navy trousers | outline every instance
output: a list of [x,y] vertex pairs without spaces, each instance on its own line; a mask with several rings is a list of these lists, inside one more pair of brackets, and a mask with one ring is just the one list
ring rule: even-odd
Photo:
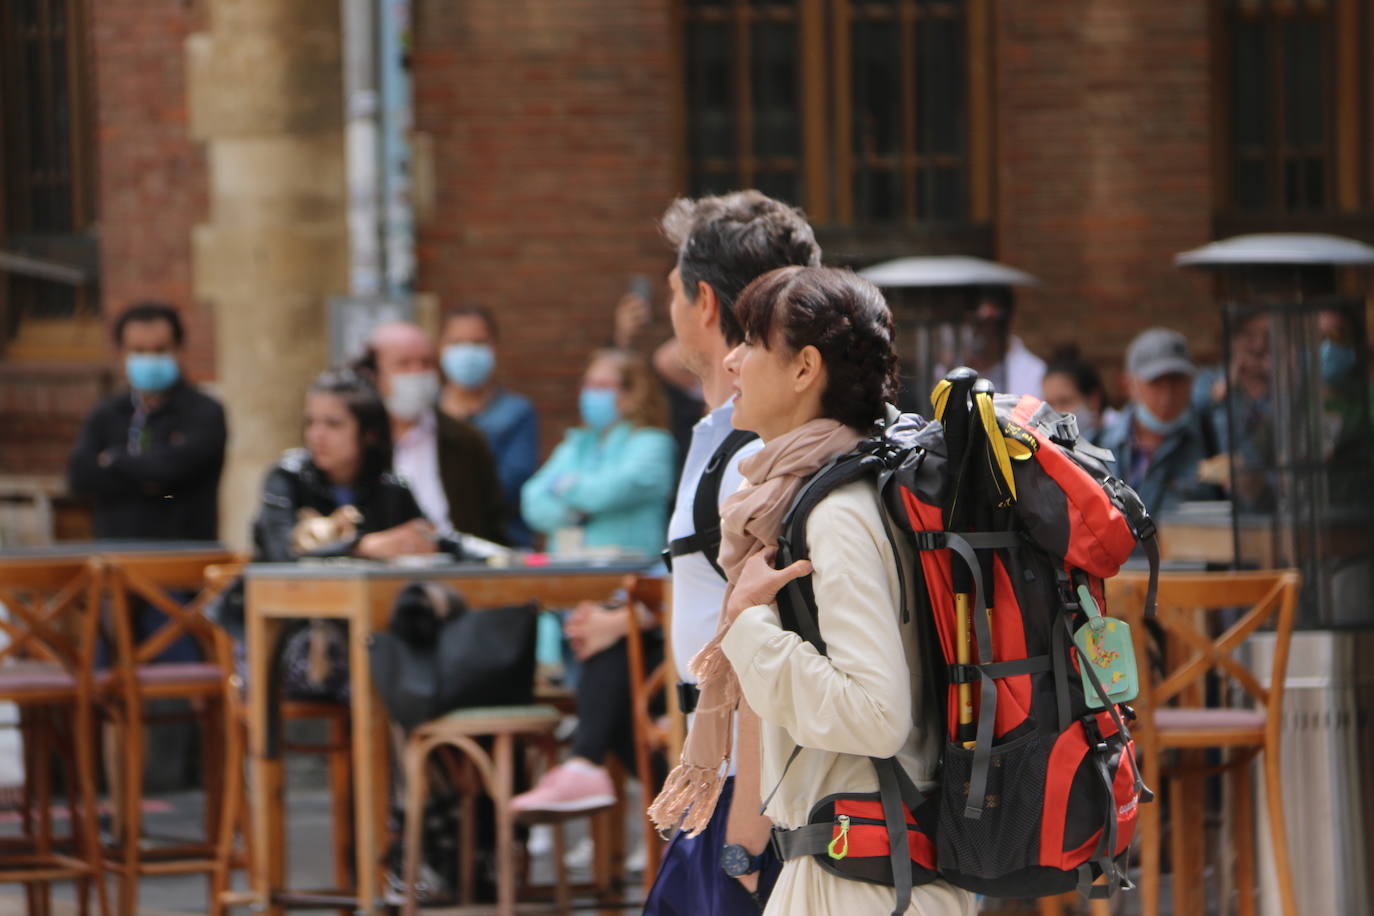
[[[643,911],[646,916],[757,916],[761,909],[738,880],[725,874],[720,867],[721,850],[725,844],[726,828],[733,788],[733,776],[726,781],[711,821],[698,836],[690,838],[679,831],[666,850]],[[782,866],[770,848],[764,852],[765,858],[759,881],[759,899],[766,901]]]

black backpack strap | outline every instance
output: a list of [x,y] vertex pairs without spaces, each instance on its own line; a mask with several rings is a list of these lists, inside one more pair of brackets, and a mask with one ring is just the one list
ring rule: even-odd
[[[882,462],[872,454],[853,452],[838,457],[824,466],[799,489],[781,522],[777,548],[776,568],[783,568],[798,560],[808,558],[806,529],[810,514],[822,499],[837,488],[869,474],[877,474]],[[814,593],[809,575],[789,581],[776,598],[783,628],[797,633],[823,655],[827,652],[819,630]]]
[[[881,803],[890,847],[890,858],[896,902],[892,916],[903,916],[908,909],[913,887],[913,875],[903,802],[903,787],[898,775],[901,769],[895,758],[871,758],[878,778]],[[906,781],[914,792],[914,784]],[[913,818],[916,809],[912,807]]]
[[693,500],[693,535],[674,539],[668,545],[667,554],[672,558],[701,552],[722,580],[726,578],[718,560],[721,537],[719,506],[721,484],[731,458],[747,444],[757,438],[757,433],[736,429],[729,433],[709,458],[697,485]]

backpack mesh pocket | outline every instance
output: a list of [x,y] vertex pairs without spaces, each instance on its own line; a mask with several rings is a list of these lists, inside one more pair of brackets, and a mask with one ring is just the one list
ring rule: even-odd
[[1036,864],[1047,757],[1041,734],[1033,732],[992,749],[982,815],[976,819],[964,816],[975,751],[950,743],[944,751],[938,836],[938,858],[941,870],[971,877],[994,878]]

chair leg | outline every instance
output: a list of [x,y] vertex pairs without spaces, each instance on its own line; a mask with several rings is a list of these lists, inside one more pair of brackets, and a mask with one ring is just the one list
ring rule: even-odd
[[502,916],[513,916],[515,904],[515,867],[514,858],[515,848],[513,816],[510,811],[510,802],[513,795],[513,736],[507,732],[495,735],[493,751],[495,785],[491,787],[497,831],[497,858],[498,872],[497,881],[498,913]]
[[1255,894],[1253,800],[1251,768],[1254,762],[1253,757],[1246,755],[1245,761],[1235,765],[1231,775],[1231,803],[1234,829],[1233,838],[1235,856],[1234,879],[1237,903],[1237,916],[1254,916]]
[[1279,750],[1276,742],[1266,743],[1263,753],[1264,774],[1267,809],[1280,904],[1284,916],[1294,916],[1298,913],[1292,880],[1290,851],[1288,846],[1286,824],[1283,809],[1283,799],[1280,776]]
[[[1203,871],[1206,855],[1203,778],[1189,772],[1170,780],[1170,802],[1171,824],[1170,842],[1173,898],[1172,913],[1176,916],[1204,916]],[[1188,769],[1199,769],[1194,752],[1180,752],[1180,762]]]
[[567,914],[571,912],[571,892],[567,866],[565,861],[566,841],[563,820],[557,820],[550,825],[553,832],[553,843],[555,882],[555,900],[560,914]]
[[460,797],[459,848],[461,858],[459,865],[459,901],[463,906],[474,903],[476,874],[477,832],[476,818],[477,812],[475,794],[479,790],[471,761],[464,755],[462,764],[464,779]]
[[403,850],[404,916],[416,916],[417,908],[416,891],[421,853],[423,811],[426,797],[425,763],[430,747],[419,741],[406,743],[403,763],[405,779],[405,812]]
[[[52,792],[50,767],[54,758],[52,751],[51,721],[46,710],[35,729],[35,742],[37,770],[34,781],[37,805],[37,827],[35,850],[38,855],[44,856],[52,854]],[[36,916],[46,916],[50,908],[51,886],[46,881],[34,883],[35,900],[37,904]]]
[[[334,878],[336,889],[353,888],[352,868],[353,854],[353,780],[350,730],[344,717],[333,717],[329,723],[329,742],[331,749],[328,760],[331,801],[331,825],[333,834]],[[337,916],[351,916],[351,910],[341,909]]]
[[210,916],[223,916],[225,909],[222,898],[228,891],[234,863],[235,848],[238,834],[244,826],[244,743],[243,726],[231,713],[226,720],[226,757],[221,810],[218,817],[218,828],[215,840],[215,862],[211,877],[211,898],[209,902]]
[[[100,916],[109,916],[110,910],[104,855],[100,836],[98,815],[99,795],[97,789],[94,740],[96,731],[93,711],[89,703],[78,703],[74,717],[73,753],[75,761],[77,791],[68,793],[71,800],[71,816],[75,825],[80,808],[80,834],[84,854],[93,871],[91,878],[95,886],[97,905]],[[84,890],[81,895],[81,911],[86,913],[86,895]]]
[[121,827],[122,869],[118,909],[120,916],[137,916],[138,887],[141,869],[141,819],[143,784],[144,733],[141,708],[135,703],[126,704],[121,759],[123,774],[123,789],[119,807],[123,814]]

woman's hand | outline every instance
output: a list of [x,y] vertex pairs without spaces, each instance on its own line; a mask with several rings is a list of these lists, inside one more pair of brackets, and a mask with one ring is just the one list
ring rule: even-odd
[[398,556],[433,553],[437,548],[433,525],[422,519],[415,519],[389,529],[364,535],[359,541],[355,549],[356,556],[374,559],[392,559]]
[[749,607],[772,604],[778,592],[790,581],[811,574],[812,566],[809,560],[798,560],[781,570],[772,569],[777,552],[774,546],[753,554],[746,562],[735,584],[725,609],[727,620],[732,622],[738,614]]

